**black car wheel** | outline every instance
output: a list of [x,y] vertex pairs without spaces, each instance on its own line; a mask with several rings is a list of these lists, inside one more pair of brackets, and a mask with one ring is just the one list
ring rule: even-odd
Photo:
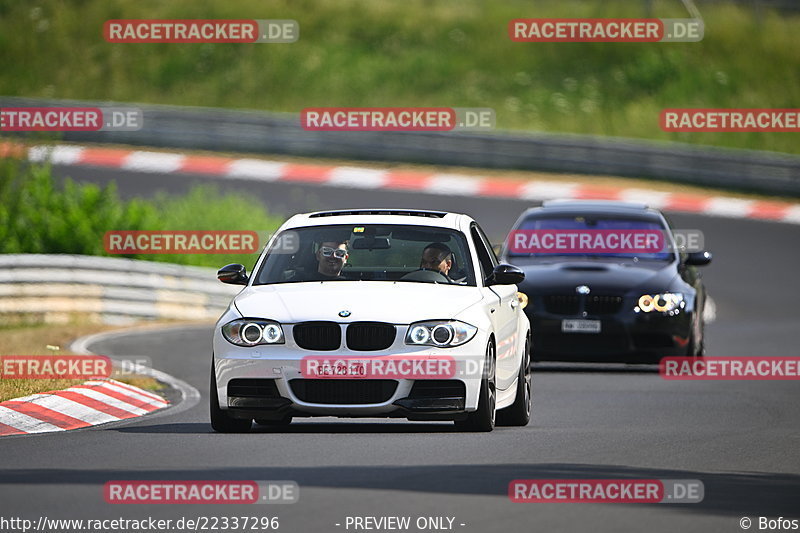
[[704,330],[704,323],[702,318],[698,318],[698,322],[696,326],[692,328],[692,331],[689,342],[687,346],[687,351],[686,355],[690,357],[705,357]]

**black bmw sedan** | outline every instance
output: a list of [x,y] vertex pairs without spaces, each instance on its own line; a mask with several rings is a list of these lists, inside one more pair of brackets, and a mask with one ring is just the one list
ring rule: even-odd
[[529,297],[526,311],[532,326],[532,360],[537,361],[556,361],[656,363],[664,356],[700,356],[704,355],[703,320],[706,293],[697,267],[710,263],[711,255],[703,250],[687,252],[676,242],[671,226],[659,211],[640,204],[606,201],[563,200],[546,202],[540,207],[528,209],[516,221],[501,251],[501,260],[524,269],[525,279],[518,289]]

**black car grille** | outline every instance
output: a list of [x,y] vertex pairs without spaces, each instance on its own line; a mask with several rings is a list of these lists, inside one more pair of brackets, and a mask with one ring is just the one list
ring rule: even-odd
[[373,351],[386,349],[393,344],[396,336],[396,329],[394,325],[376,322],[357,322],[351,324],[347,327],[346,336],[347,347],[351,350],[360,351]]
[[599,315],[616,314],[621,308],[623,301],[622,297],[616,296],[591,295],[586,298],[585,305],[586,312],[591,315]]
[[339,324],[332,322],[319,321],[317,322],[308,322],[297,324],[293,327],[292,333],[295,342],[299,347],[307,350],[330,351],[339,349],[341,345],[341,328]]
[[383,403],[389,400],[395,392],[398,382],[394,380],[313,379],[294,379],[289,382],[293,393],[303,402],[321,404],[368,404]]
[[621,309],[623,302],[623,298],[619,296],[595,295],[591,295],[585,296],[582,303],[580,295],[548,295],[544,297],[544,307],[545,311],[551,314],[562,315],[578,315],[582,310],[591,315],[603,315],[616,314]]
[[546,312],[559,315],[574,315],[579,313],[579,297],[576,295],[549,295],[544,297],[544,303]]
[[281,398],[274,379],[233,379],[228,382],[227,395],[230,397],[267,398]]

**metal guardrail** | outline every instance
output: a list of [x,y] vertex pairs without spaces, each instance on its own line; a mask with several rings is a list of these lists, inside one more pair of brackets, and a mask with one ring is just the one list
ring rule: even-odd
[[0,256],[0,314],[21,314],[44,315],[45,321],[58,321],[61,317],[76,313],[93,315],[105,322],[114,322],[128,318],[146,319],[215,320],[222,314],[232,298],[241,288],[217,282],[214,269],[127,259],[72,255],[8,254]]
[[66,141],[112,143],[168,148],[283,154],[298,156],[385,161],[590,174],[600,174],[654,179],[729,189],[747,190],[771,194],[800,196],[800,156],[768,152],[719,148],[677,143],[661,143],[618,138],[578,135],[527,134],[512,132],[477,133],[473,132],[324,132],[303,130],[297,115],[184,107],[0,97],[0,106],[135,106],[142,109],[144,127],[138,131],[66,132],[61,138]]

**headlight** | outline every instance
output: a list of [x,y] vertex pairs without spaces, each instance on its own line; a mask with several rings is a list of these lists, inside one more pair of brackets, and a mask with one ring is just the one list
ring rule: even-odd
[[261,319],[242,318],[230,322],[222,326],[221,330],[224,337],[227,341],[235,345],[247,347],[268,344],[284,344],[284,335],[281,326],[278,322]]
[[647,294],[641,296],[638,301],[638,305],[634,308],[634,312],[642,312],[646,313],[653,312],[659,312],[663,313],[676,314],[685,307],[684,295],[680,293],[660,293],[651,295]]
[[452,347],[461,345],[469,341],[477,333],[477,328],[464,322],[453,320],[439,320],[435,321],[418,322],[410,325],[405,340],[405,344],[416,345],[423,345],[441,347]]

